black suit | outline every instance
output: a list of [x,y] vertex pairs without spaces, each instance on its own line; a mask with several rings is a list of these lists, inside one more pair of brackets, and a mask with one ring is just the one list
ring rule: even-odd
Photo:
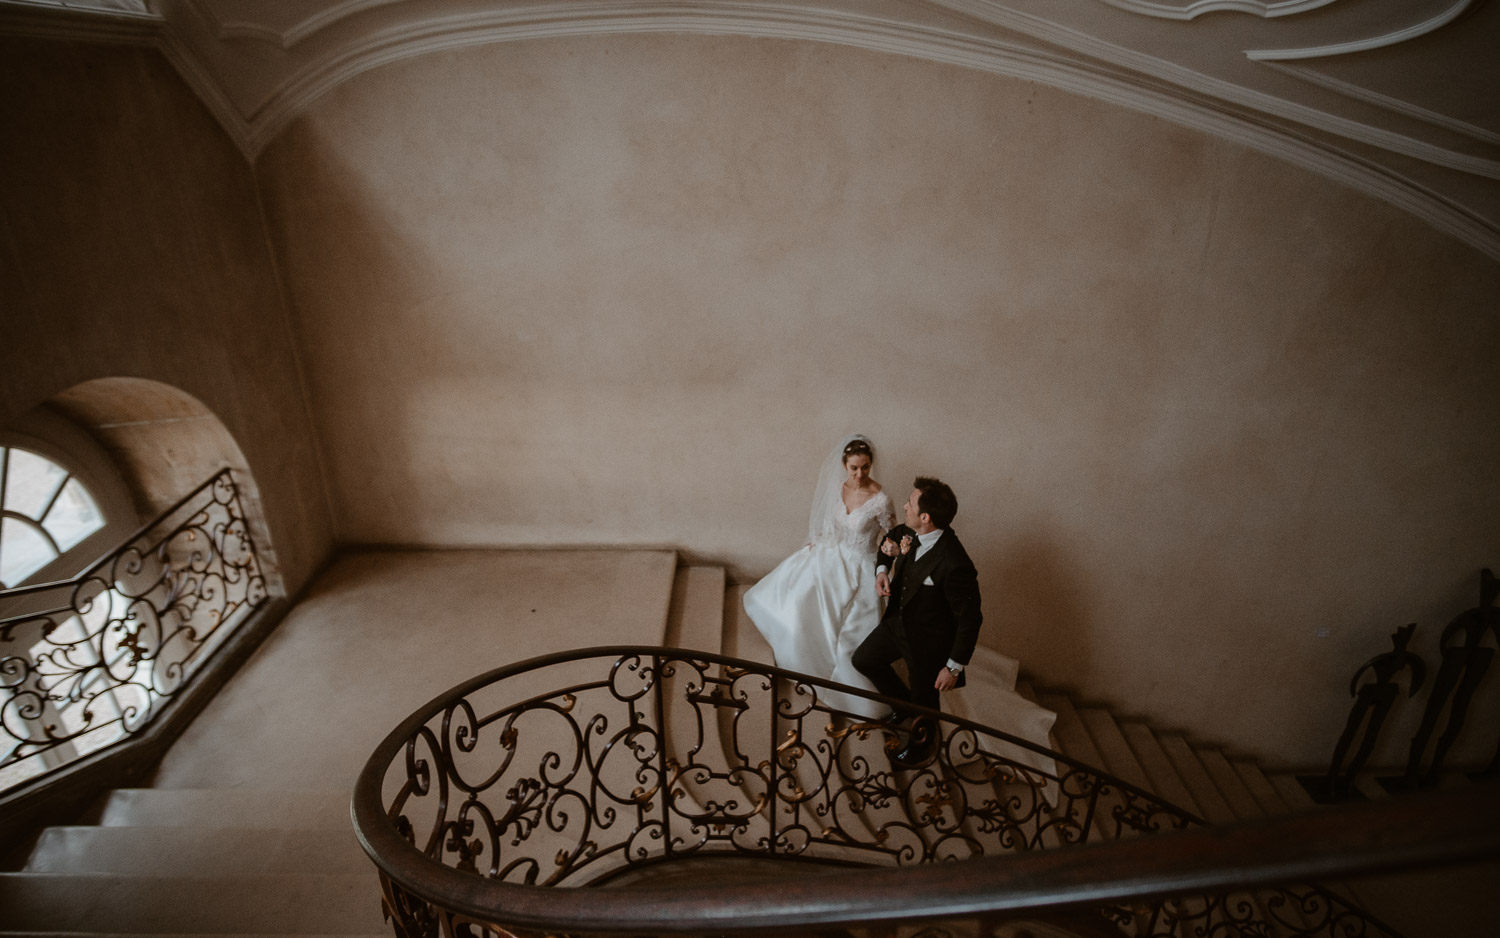
[[[947,529],[921,558],[917,558],[918,544],[915,533],[902,525],[887,535],[898,542],[905,533],[913,536],[909,553],[896,556],[890,571],[891,594],[882,620],[853,654],[853,663],[883,694],[933,708],[940,707],[934,681],[950,659],[966,666],[972,657],[982,619],[976,569],[954,531]],[[890,665],[898,658],[905,659],[912,686],[908,689]],[[962,687],[965,675],[960,673],[957,683]],[[880,554],[877,563],[889,559]]]

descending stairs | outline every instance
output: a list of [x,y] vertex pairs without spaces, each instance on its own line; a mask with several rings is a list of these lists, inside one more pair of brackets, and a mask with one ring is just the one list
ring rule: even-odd
[[[391,933],[381,916],[377,875],[355,840],[349,821],[348,790],[134,789],[114,791],[80,824],[48,828],[20,869],[0,874],[0,935],[370,935]],[[1020,680],[1016,691],[1054,712],[1053,749],[1103,769],[1217,824],[1311,807],[1312,803],[1292,776],[1264,773],[1255,763],[1134,720],[1118,720],[1107,708],[1080,705],[1068,694]],[[742,610],[743,585],[728,584],[722,567],[678,566],[658,632],[638,636],[634,642],[690,648],[772,663],[771,651]],[[976,717],[983,722],[982,701],[976,701]],[[698,797],[689,785],[685,797]]]
[[107,796],[94,824],[48,828],[39,839],[23,871],[0,874],[0,925],[7,934],[281,934],[366,935],[389,934],[380,914],[378,879],[347,824],[348,793],[342,790],[280,791],[121,789]]
[[[1015,686],[1021,695],[1057,713],[1053,734],[1053,749],[1124,779],[1216,824],[1314,807],[1314,803],[1291,774],[1265,774],[1253,760],[1232,757],[1213,746],[1194,744],[1179,733],[1158,733],[1142,721],[1118,720],[1106,707],[1080,706],[1064,691],[1036,687],[1023,678]],[[770,649],[743,611],[744,585],[725,586],[718,568],[689,566],[679,568],[680,593],[674,587],[674,608],[664,640],[668,645],[731,655],[769,664],[774,663]]]

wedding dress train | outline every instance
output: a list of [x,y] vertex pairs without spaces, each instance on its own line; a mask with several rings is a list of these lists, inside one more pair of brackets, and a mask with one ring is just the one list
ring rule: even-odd
[[[882,610],[873,580],[880,537],[897,522],[890,496],[882,491],[851,511],[843,504],[844,446],[862,436],[846,437],[824,463],[811,507],[808,544],[791,555],[743,595],[745,611],[772,648],[777,666],[875,692],[874,684],[852,665],[853,652],[879,623]],[[966,687],[942,694],[942,709],[1049,750],[1054,714],[1016,693],[1017,662],[980,645],[966,669]],[[1048,774],[1056,772],[1053,760],[1023,747],[983,735],[976,742],[981,750]],[[832,707],[865,717],[882,717],[888,708],[855,695],[819,690],[818,698]],[[1048,801],[1055,799],[1055,782],[1044,789]]]
[[[777,666],[873,691],[875,686],[851,664],[853,652],[880,621],[880,608],[874,580],[875,557],[880,536],[895,524],[895,514],[889,497],[882,491],[851,511],[845,511],[808,544],[791,555],[743,595],[746,612],[772,648]],[[819,690],[819,698],[833,707],[872,718],[886,709],[868,700],[843,693]]]

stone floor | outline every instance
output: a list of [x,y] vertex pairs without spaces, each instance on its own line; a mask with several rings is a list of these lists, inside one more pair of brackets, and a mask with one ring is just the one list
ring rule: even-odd
[[321,575],[277,629],[167,754],[153,781],[158,788],[348,788],[378,742],[408,714],[449,687],[485,671],[537,655],[590,645],[661,642],[677,559],[672,551],[358,551],[341,556]]

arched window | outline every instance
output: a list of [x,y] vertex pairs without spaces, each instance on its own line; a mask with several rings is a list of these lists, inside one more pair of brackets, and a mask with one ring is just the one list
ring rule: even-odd
[[0,588],[14,587],[104,526],[105,520],[94,497],[79,479],[53,461],[28,450],[15,447],[0,447]]

